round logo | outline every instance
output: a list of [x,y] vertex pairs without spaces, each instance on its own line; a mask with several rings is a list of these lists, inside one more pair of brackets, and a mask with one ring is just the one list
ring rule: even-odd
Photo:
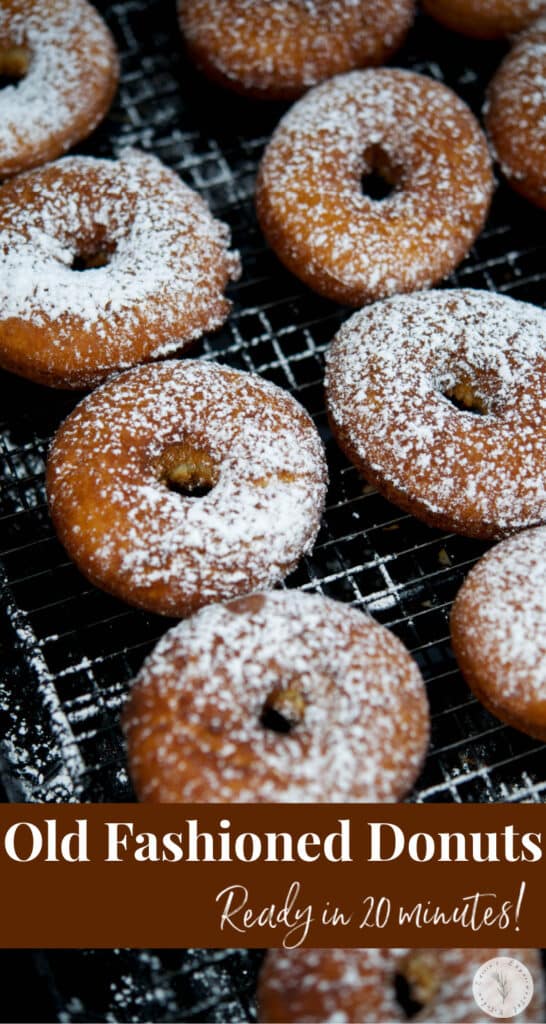
[[526,966],[518,960],[508,957],[498,957],[487,961],[476,972],[473,983],[473,996],[480,1009],[495,1019],[510,1018],[522,1012],[530,1003],[534,989],[532,977]]

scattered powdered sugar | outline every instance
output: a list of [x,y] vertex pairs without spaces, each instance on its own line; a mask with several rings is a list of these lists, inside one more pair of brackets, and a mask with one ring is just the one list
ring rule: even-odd
[[264,0],[231,0],[228,11],[223,0],[179,0],[178,7],[181,27],[189,47],[197,61],[226,84],[255,94],[289,98],[322,80],[350,68],[381,63],[400,45],[413,19],[414,0]]
[[[541,523],[546,517],[546,314],[539,308],[491,293],[461,289],[426,293],[388,300],[355,314],[340,330],[329,354],[326,386],[329,412],[339,443],[356,465],[390,498],[424,519],[469,535],[498,536]],[[461,396],[461,390],[484,414],[456,409],[445,395]]]
[[[127,372],[85,399],[62,426],[53,445],[48,468],[48,493],[53,520],[69,553],[94,582],[130,602],[171,614],[184,615],[202,604],[278,581],[314,543],[324,503],[327,477],[322,444],[309,416],[288,393],[260,378],[210,363],[172,361]],[[178,461],[185,463],[204,458],[213,464],[216,484],[203,498],[186,497],[169,489],[162,480],[165,453],[175,446],[187,448]]]
[[472,664],[473,673],[486,691],[489,699],[507,708],[514,699],[518,705],[546,707],[546,527],[525,532],[500,544],[485,555],[471,571],[456,600],[453,615],[457,622],[457,649],[461,648],[466,662]]
[[473,996],[472,987],[475,973],[486,961],[495,957],[515,958],[523,962],[530,972],[534,983],[534,996],[528,1007],[516,1017],[518,1022],[532,1024],[543,1019],[544,1001],[543,981],[539,955],[536,950],[498,949],[298,949],[289,950],[275,949],[268,952],[259,981],[259,1020],[296,1021],[300,1024],[353,1024],[364,1020],[368,1024],[381,1024],[407,1021],[408,1016],[396,996],[395,979],[400,974],[408,979],[411,993],[424,1006],[410,1019],[433,1024],[487,1024],[492,1018],[480,1010]]
[[[410,291],[430,284],[448,274],[465,254],[484,223],[493,187],[491,165],[485,138],[469,108],[449,88],[422,75],[400,70],[379,69],[351,72],[316,87],[284,116],[267,148],[260,167],[257,198],[260,221],[266,237],[284,263],[312,287],[330,297],[356,305],[399,291]],[[380,202],[362,193],[361,178],[374,170],[393,184],[393,192]]]
[[0,49],[16,47],[29,50],[30,61],[27,73],[19,82],[0,90],[0,176],[16,172],[66,150],[90,133],[103,116],[112,97],[117,79],[117,58],[113,40],[107,27],[93,6],[85,0],[19,0],[0,5]]
[[[252,802],[394,801],[404,795],[414,782],[426,752],[428,737],[428,712],[424,685],[417,666],[397,638],[362,612],[326,598],[297,591],[275,591],[205,608],[167,633],[147,659],[135,683],[125,715],[130,767],[140,798],[159,801]],[[267,705],[293,724],[291,730],[282,732],[263,724],[262,715]]]
[[529,198],[546,206],[546,166],[544,155],[546,144],[546,18],[542,18],[518,37],[513,48],[503,62],[490,84],[484,111],[493,151],[505,175],[516,183],[520,183],[522,192],[530,192]]
[[[237,254],[228,252],[229,229],[213,218],[203,199],[154,157],[130,149],[117,161],[71,156],[13,180],[0,189],[0,359],[13,359],[13,319],[39,336],[36,348],[29,351],[28,375],[32,376],[34,360],[43,360],[44,368],[77,386],[96,380],[108,370],[172,351],[224,321],[231,306],[222,293],[229,278],[238,276],[240,268]],[[104,251],[110,254],[108,265],[77,272],[71,268],[75,257]]]

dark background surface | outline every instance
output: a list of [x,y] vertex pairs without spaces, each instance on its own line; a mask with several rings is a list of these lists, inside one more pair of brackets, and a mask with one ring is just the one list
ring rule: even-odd
[[[434,726],[430,755],[412,798],[427,801],[545,800],[546,778],[544,746],[497,723],[470,695],[457,670],[448,641],[448,609],[469,567],[486,545],[431,530],[395,509],[365,486],[333,444],[327,428],[322,391],[323,353],[347,311],[313,295],[282,269],[259,235],[252,202],[255,173],[262,150],[285,107],[250,103],[209,86],[185,63],[172,0],[124,0],[100,5],[115,33],[122,59],[123,83],[108,119],[78,151],[111,157],[127,144],[151,150],[205,196],[216,215],[227,221],[243,257],[244,277],[231,288],[234,313],[224,328],[195,347],[194,354],[257,372],[290,390],[311,412],[326,443],[331,479],[328,508],[317,547],[287,582],[356,604],[393,629],[414,653],[427,682]],[[132,800],[118,716],[130,681],[168,621],[132,610],[89,586],[69,562],[53,534],[45,502],[43,475],[49,439],[80,396],[53,392],[3,374],[2,379],[1,537],[5,608],[0,630],[6,665],[0,683],[1,775],[10,800]],[[55,953],[0,953],[2,1020],[225,1021],[252,1019],[257,954],[199,952],[63,951]],[[546,258],[546,216],[500,185],[485,232],[448,284],[492,289],[543,305]],[[392,61],[448,82],[479,114],[485,85],[506,49],[504,44],[473,43],[443,31],[427,19],[419,18],[403,51]]]

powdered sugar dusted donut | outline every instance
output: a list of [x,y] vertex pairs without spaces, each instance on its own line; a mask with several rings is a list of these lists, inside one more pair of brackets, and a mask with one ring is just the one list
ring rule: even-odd
[[131,773],[140,799],[162,802],[262,802],[392,801],[402,796],[415,781],[427,748],[428,710],[423,681],[414,662],[397,638],[358,610],[319,596],[296,591],[254,595],[206,608],[165,635],[145,663],[136,680],[125,715]]
[[423,6],[428,13],[448,28],[473,37],[484,39],[493,39],[502,37],[521,30],[530,23],[546,8],[546,0],[422,0]]
[[541,207],[546,208],[546,18],[542,18],[516,40],[514,47],[503,62],[490,83],[485,113],[487,128],[495,155],[510,185],[528,199]]
[[[295,105],[281,121],[263,157],[258,178],[256,209],[266,238],[285,266],[312,288],[331,299],[356,306],[398,292],[412,291],[443,279],[465,255],[483,225],[488,210],[493,181],[487,145],[481,129],[467,106],[448,88],[424,76],[406,71],[383,69],[349,72],[317,87]],[[363,193],[362,179],[374,172],[392,185],[392,193],[382,200],[373,199]]]
[[19,80],[0,91],[0,177],[4,177],[53,159],[90,134],[105,115],[112,101],[117,85],[119,72],[116,48],[109,30],[93,6],[85,0],[4,0],[0,6],[0,73]]
[[[488,960],[498,957],[514,958],[522,962],[532,975],[534,994],[527,1008],[517,1015],[518,1022],[530,1024],[543,1020],[544,998],[541,964],[538,951],[530,949],[312,949],[298,948],[291,950],[270,950],[264,962],[259,982],[259,1019],[263,1024],[317,1022],[321,1024],[401,1024],[409,1019],[434,1024],[483,1024],[490,1019],[479,1007],[473,998],[473,982],[476,971]],[[406,1011],[396,995],[406,988],[411,1012]]]
[[452,610],[451,625],[453,647],[462,672],[477,698],[495,715],[505,722],[541,739],[546,739],[546,527],[525,532],[502,543],[486,554],[471,571],[457,597]]
[[128,602],[156,612],[184,617],[204,604],[275,583],[290,571],[313,543],[319,527],[326,489],[326,470],[321,440],[308,415],[289,394],[260,378],[210,363],[170,361],[129,371],[99,389],[78,405],[56,434],[47,468],[47,489],[52,518],[62,543],[84,574],[101,587]]
[[383,63],[401,44],[415,14],[413,0],[179,0],[178,6],[180,23],[190,55],[208,76],[222,85],[258,98],[275,99],[294,99],[317,82],[352,68]]
[[228,252],[229,232],[226,226],[213,218],[202,198],[152,156],[129,150],[117,161],[72,156],[9,181],[0,188],[0,366],[51,386],[83,388],[96,384],[113,371],[181,349],[201,335],[223,323],[231,307],[223,292],[230,278],[239,275],[238,255]]
[[431,525],[480,538],[500,537],[546,521],[546,313],[536,307],[492,293],[462,289],[432,292],[391,299],[358,312],[342,327],[333,344],[327,364],[327,399],[332,428],[341,448],[385,497]]

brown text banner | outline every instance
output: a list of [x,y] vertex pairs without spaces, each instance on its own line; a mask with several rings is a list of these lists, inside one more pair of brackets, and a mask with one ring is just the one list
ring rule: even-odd
[[148,947],[399,946],[538,947],[546,945],[544,830],[546,810],[542,805],[272,805],[51,805],[5,804],[0,806],[0,866],[3,895],[0,947]]

